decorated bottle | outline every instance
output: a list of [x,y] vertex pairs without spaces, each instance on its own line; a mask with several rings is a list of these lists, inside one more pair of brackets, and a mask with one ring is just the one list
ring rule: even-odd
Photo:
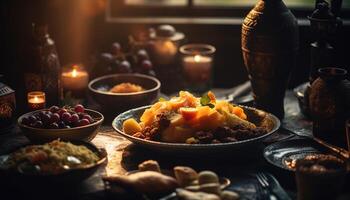
[[296,57],[299,45],[299,37],[298,26],[296,18],[286,6],[282,0],[259,0],[252,10],[247,15],[242,25],[241,40],[243,58],[245,66],[248,72],[252,87],[256,106],[274,114],[281,119],[284,117],[284,101],[285,91],[287,87],[290,74],[296,63]]
[[46,24],[33,24],[32,29],[32,40],[30,52],[30,62],[26,68],[26,71],[24,76],[25,82],[26,92],[35,91],[41,91],[45,92],[46,96],[47,105],[49,106],[58,104],[61,96],[60,75],[60,64],[54,41],[50,37],[48,33],[48,28]]

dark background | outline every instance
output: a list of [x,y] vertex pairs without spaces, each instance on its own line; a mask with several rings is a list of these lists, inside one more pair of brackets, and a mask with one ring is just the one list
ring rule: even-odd
[[[20,91],[23,86],[23,71],[29,58],[25,52],[29,44],[31,33],[31,23],[37,21],[43,21],[48,23],[51,37],[55,40],[60,60],[62,66],[72,63],[85,63],[88,69],[92,67],[88,65],[93,57],[100,52],[108,50],[111,43],[117,41],[125,44],[128,35],[158,24],[130,24],[126,23],[106,22],[105,12],[106,0],[34,0],[1,0],[1,38],[0,42],[1,54],[1,62],[0,73],[5,75],[4,81],[13,88]],[[177,30],[185,33],[188,41],[213,44],[217,49],[214,70],[214,87],[232,87],[247,80],[247,74],[243,64],[241,49],[241,24],[237,23],[232,25],[194,24],[183,23],[174,25]],[[313,39],[309,25],[300,25],[300,48],[296,66],[291,77],[289,87],[292,88],[307,80],[309,68],[309,44]],[[346,68],[350,65],[349,53],[348,48],[350,44],[350,26],[348,20],[337,34],[333,44],[337,51],[336,58],[334,58],[334,66]],[[17,92],[17,99],[24,98],[23,94]],[[299,20],[307,16],[297,16]]]

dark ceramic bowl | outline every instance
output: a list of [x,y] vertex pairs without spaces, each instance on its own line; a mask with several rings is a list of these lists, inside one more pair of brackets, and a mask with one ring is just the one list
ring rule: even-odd
[[[153,77],[145,75],[139,74],[114,74],[112,75],[108,75],[97,78],[91,81],[88,86],[90,92],[94,100],[101,105],[104,110],[113,111],[124,111],[132,108],[150,104],[154,102],[158,97],[160,90],[161,85],[159,80]],[[108,91],[116,85],[127,82],[139,85],[145,89],[144,91],[129,93],[113,93]]]
[[8,159],[9,155],[0,155],[0,175],[11,179],[16,180],[17,184],[23,185],[27,187],[32,187],[31,184],[36,185],[46,185],[52,183],[75,184],[80,182],[84,180],[94,174],[97,170],[107,159],[107,154],[105,150],[97,147],[93,144],[89,142],[81,141],[68,141],[75,145],[82,145],[86,147],[96,154],[100,158],[95,164],[83,166],[78,168],[69,169],[61,173],[57,174],[36,174],[26,173],[21,170],[19,166],[17,169],[8,169],[5,164],[6,160]]
[[22,119],[36,113],[48,109],[44,109],[40,110],[27,113],[18,118],[18,124],[21,129],[23,133],[31,142],[35,143],[39,143],[48,142],[59,138],[66,141],[79,140],[87,141],[91,141],[95,137],[98,132],[98,130],[104,120],[104,116],[100,113],[96,111],[88,109],[85,109],[85,112],[91,116],[95,121],[88,125],[77,127],[61,129],[50,129],[36,128],[25,125],[22,123]]
[[266,137],[272,134],[278,130],[280,126],[280,122],[278,118],[272,114],[266,112],[252,107],[241,106],[244,110],[247,115],[248,119],[257,126],[266,128],[267,132],[266,134],[253,138],[245,140],[234,142],[214,144],[197,144],[175,143],[170,143],[155,141],[147,140],[132,136],[124,133],[122,127],[123,123],[126,119],[133,118],[138,120],[145,110],[151,106],[145,106],[138,108],[132,109],[123,113],[119,115],[114,119],[112,123],[112,127],[120,134],[135,144],[154,150],[159,152],[180,154],[189,155],[194,155],[198,154],[205,155],[218,155],[221,153],[230,153],[231,156],[241,154],[246,155],[250,152],[254,152]]

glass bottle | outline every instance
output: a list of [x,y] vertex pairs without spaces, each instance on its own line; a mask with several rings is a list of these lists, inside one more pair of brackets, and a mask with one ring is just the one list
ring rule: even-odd
[[15,91],[8,86],[3,83],[2,82],[2,76],[0,73],[0,133],[5,133],[10,131],[13,124],[15,118],[16,104]]
[[58,104],[61,96],[60,75],[60,65],[59,60],[54,41],[50,37],[48,33],[48,28],[46,24],[33,24],[32,29],[32,38],[31,49],[30,53],[31,61],[28,66],[24,76],[25,80],[26,92],[35,91],[41,91],[45,92],[47,97],[46,101],[48,106],[54,105]]

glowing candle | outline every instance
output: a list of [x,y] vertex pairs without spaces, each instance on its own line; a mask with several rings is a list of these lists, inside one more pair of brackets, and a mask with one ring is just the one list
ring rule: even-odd
[[29,92],[27,96],[28,102],[28,108],[31,110],[36,110],[45,108],[46,103],[45,94],[44,92],[39,91],[35,91],[33,92]]
[[199,83],[209,81],[211,76],[212,60],[212,58],[206,56],[197,55],[193,56],[187,56],[183,58],[183,67],[185,74],[188,78],[188,81],[194,83]]
[[65,90],[84,90],[87,88],[89,77],[87,72],[81,69],[78,69],[78,67],[74,65],[72,70],[67,72],[63,72],[61,76],[62,85]]
[[188,44],[180,47],[180,51],[182,55],[182,62],[183,72],[186,79],[186,88],[193,92],[201,93],[206,91],[210,89],[212,80],[211,80],[213,64],[213,57],[216,50],[213,46],[205,44]]

